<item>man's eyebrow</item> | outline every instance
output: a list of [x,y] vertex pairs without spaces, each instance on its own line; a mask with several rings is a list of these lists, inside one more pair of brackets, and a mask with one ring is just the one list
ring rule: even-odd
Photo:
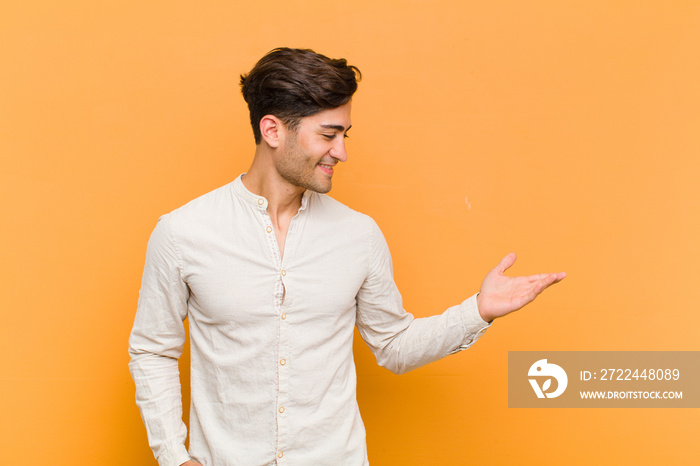
[[352,126],[351,124],[346,130],[345,127],[341,125],[329,124],[321,124],[320,126],[323,128],[336,130],[337,131],[345,132],[349,131]]

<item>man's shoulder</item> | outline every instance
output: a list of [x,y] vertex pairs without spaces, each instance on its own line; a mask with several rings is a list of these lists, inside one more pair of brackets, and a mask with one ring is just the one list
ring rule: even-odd
[[212,222],[219,222],[226,212],[230,211],[232,202],[231,183],[229,183],[197,197],[183,205],[160,217],[159,223],[168,223],[172,229],[180,234],[184,234],[188,231],[200,231]]
[[201,195],[170,212],[170,215],[181,217],[192,217],[196,218],[202,216],[208,216],[220,209],[230,207],[232,198],[231,187],[232,182]]
[[375,227],[376,223],[369,215],[362,213],[351,208],[339,201],[325,194],[315,194],[315,201],[318,205],[317,208],[322,211],[322,215],[325,220],[336,222],[349,222],[358,225],[364,225],[369,228]]
[[338,238],[344,238],[345,241],[351,242],[356,241],[363,242],[367,241],[372,243],[379,237],[383,236],[379,226],[371,216],[353,209],[339,201],[325,194],[316,194],[313,207],[318,215],[312,215],[314,227],[314,230],[321,235],[332,235]]

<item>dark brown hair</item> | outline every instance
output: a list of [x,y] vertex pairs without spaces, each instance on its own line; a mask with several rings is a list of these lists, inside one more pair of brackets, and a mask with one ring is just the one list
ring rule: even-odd
[[264,56],[247,75],[241,75],[240,82],[244,98],[248,105],[256,144],[262,140],[259,125],[261,119],[266,115],[273,115],[280,119],[289,129],[294,130],[302,118],[313,115],[325,109],[336,108],[348,102],[356,90],[361,74],[358,68],[347,64],[346,59],[332,59],[308,49],[276,48]]

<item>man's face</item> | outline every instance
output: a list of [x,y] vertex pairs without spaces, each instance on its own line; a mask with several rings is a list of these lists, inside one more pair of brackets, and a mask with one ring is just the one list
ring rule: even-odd
[[346,160],[345,138],[351,125],[351,102],[333,109],[324,110],[314,115],[302,118],[295,131],[290,131],[285,128],[285,137],[279,148],[279,155],[274,159],[277,170],[281,177],[292,185],[320,193],[326,193],[330,191],[332,184],[333,167],[338,163]]

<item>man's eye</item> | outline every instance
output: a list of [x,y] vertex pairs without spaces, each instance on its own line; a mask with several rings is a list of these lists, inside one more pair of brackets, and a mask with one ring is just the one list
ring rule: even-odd
[[328,134],[322,134],[322,136],[329,140],[330,140],[334,139],[335,135],[335,134],[330,135]]

